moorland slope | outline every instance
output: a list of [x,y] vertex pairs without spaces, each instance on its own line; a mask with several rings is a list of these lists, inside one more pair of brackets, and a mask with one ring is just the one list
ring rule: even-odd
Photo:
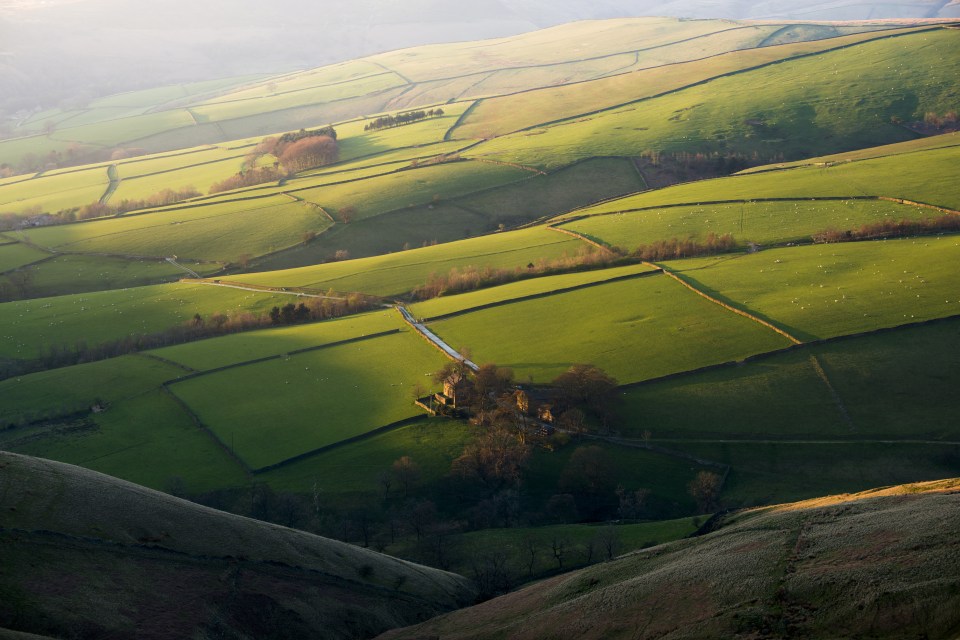
[[732,514],[719,519],[718,529],[712,533],[639,551],[600,565],[540,582],[517,592],[430,621],[422,625],[385,634],[382,639],[441,637],[446,639],[487,638],[519,639],[536,638],[778,638],[868,637],[873,638],[955,638],[960,626],[960,558],[954,533],[960,522],[960,480],[948,480],[831,497]]
[[464,578],[302,532],[226,514],[78,467],[0,452],[0,567],[0,628],[60,637],[218,638],[241,633],[263,638],[296,637],[331,638],[363,637],[467,604],[474,596],[473,586]]

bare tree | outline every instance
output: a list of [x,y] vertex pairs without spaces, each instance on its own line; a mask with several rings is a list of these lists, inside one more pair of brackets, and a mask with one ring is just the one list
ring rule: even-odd
[[693,497],[696,502],[699,513],[709,513],[717,508],[719,498],[722,486],[722,478],[718,474],[706,471],[700,471],[697,475],[688,485],[688,493]]
[[420,468],[410,456],[402,456],[393,463],[391,468],[393,476],[395,477],[400,488],[402,489],[404,496],[408,495],[410,491],[420,480]]

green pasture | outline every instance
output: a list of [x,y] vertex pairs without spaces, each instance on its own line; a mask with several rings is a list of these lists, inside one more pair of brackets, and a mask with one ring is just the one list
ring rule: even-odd
[[229,90],[257,80],[263,77],[262,73],[242,76],[165,86],[138,91],[115,94],[92,101],[89,106],[94,109],[115,107],[144,108],[160,106],[165,103],[186,98],[199,97],[212,92]]
[[956,96],[952,79],[960,72],[960,59],[954,55],[957,34],[950,30],[937,30],[864,43],[847,49],[789,61],[722,78],[636,104],[492,140],[474,149],[471,154],[546,168],[557,167],[591,156],[631,156],[650,150],[665,152],[738,153],[772,160],[782,155],[787,160],[910,139],[913,135],[889,121],[892,116],[918,120],[928,109],[943,112],[953,106]]
[[512,67],[545,66],[635,51],[639,49],[665,45],[729,28],[730,22],[714,20],[682,21],[671,18],[635,18],[619,20],[614,23],[604,21],[584,21],[559,26],[513,37],[484,41],[481,45],[471,42],[431,45],[370,56],[367,60],[380,64],[418,82],[458,76],[471,72],[494,71]]
[[[177,367],[134,354],[113,359],[46,371],[0,381],[0,424],[6,425],[54,419],[79,412],[88,413],[97,400],[110,406],[139,396],[184,372]],[[19,437],[16,432],[8,437]]]
[[[30,298],[50,297],[87,292],[102,291],[171,282],[190,276],[185,270],[177,267],[164,260],[129,259],[101,256],[73,255],[61,255],[28,268],[29,278],[27,293]],[[215,263],[192,262],[185,260],[181,264],[201,275],[209,275],[221,270],[222,265]]]
[[404,456],[410,456],[420,469],[421,480],[420,487],[438,487],[444,484],[453,460],[462,454],[464,446],[479,434],[479,429],[461,421],[425,417],[420,420],[352,443],[347,443],[311,457],[265,473],[259,476],[278,490],[301,492],[308,490],[315,484],[320,491],[323,503],[346,507],[355,507],[359,501],[365,502],[382,493],[379,475],[389,471],[393,462]]
[[825,41],[805,42],[723,53],[702,59],[639,70],[586,82],[539,89],[507,96],[483,99],[456,130],[458,136],[486,138],[502,135],[540,124],[595,111],[676,90],[708,79],[789,58],[819,52],[829,48],[871,40],[886,34],[872,33],[848,36]]
[[537,176],[519,183],[467,196],[457,200],[455,204],[489,215],[491,219],[509,224],[516,224],[547,216],[557,215],[591,203],[644,189],[646,186],[630,160],[621,158],[598,158],[573,165],[544,176]]
[[683,444],[682,449],[694,455],[731,465],[731,470],[721,498],[721,507],[736,507],[783,503],[829,495],[858,492],[885,486],[956,477],[960,470],[960,446],[950,443],[936,444],[886,443],[857,442],[846,444],[825,444],[813,442],[808,444],[778,443]]
[[255,468],[270,465],[422,413],[413,403],[414,390],[418,384],[426,388],[431,382],[430,374],[441,367],[446,358],[417,335],[408,332],[291,356],[258,364],[239,367],[184,381],[171,386],[171,390],[197,413],[202,421],[248,464]]
[[379,74],[385,73],[382,68],[363,60],[353,60],[314,69],[269,77],[261,77],[258,82],[228,92],[223,95],[206,100],[201,104],[211,104],[266,97],[270,95],[311,89],[331,84],[347,82]]
[[109,181],[106,170],[102,167],[93,169],[40,177],[0,186],[0,211],[24,213],[32,208],[41,212],[54,213],[62,209],[77,207],[97,201],[103,194]]
[[785,170],[746,174],[689,183],[643,193],[577,211],[573,215],[591,215],[667,205],[725,201],[745,201],[772,198],[810,199],[824,197],[879,196],[900,198],[949,207],[960,207],[960,199],[955,188],[955,168],[960,160],[960,146],[913,152],[903,158],[894,155],[829,166],[808,166]]
[[213,338],[155,350],[150,353],[192,369],[204,371],[270,356],[287,354],[291,352],[406,327],[399,313],[390,309],[308,324],[266,329]]
[[[376,115],[363,119],[357,119],[338,123],[336,127],[338,134],[341,161],[347,161],[408,147],[423,146],[443,142],[447,132],[471,103],[467,102],[441,105],[445,115],[401,126],[373,131],[364,131],[364,126],[377,117]],[[382,108],[373,113],[382,113]]]
[[711,263],[705,258],[671,262],[666,265],[696,287],[765,318],[803,340],[830,337],[960,314],[960,276],[954,267],[960,257],[960,238],[952,235],[909,239],[805,246],[770,250]]
[[953,132],[910,140],[892,144],[852,150],[836,154],[762,166],[748,169],[738,173],[740,175],[799,167],[827,165],[835,163],[851,162],[891,156],[901,156],[901,159],[907,159],[906,154],[950,147],[960,146],[960,132]]
[[252,256],[261,255],[301,242],[305,231],[321,231],[329,226],[329,220],[315,208],[282,196],[218,204],[200,205],[138,215],[129,215],[86,223],[36,229],[23,234],[32,242],[40,246],[78,252],[121,254],[127,256],[180,256],[187,260],[236,261],[245,254]]
[[470,349],[474,361],[491,362],[513,369],[518,380],[549,381],[575,363],[595,364],[623,384],[737,359],[787,346],[787,340],[772,331],[697,296],[666,276],[661,276],[618,282],[475,312],[431,323],[431,328],[452,347]]
[[59,140],[106,146],[114,146],[124,143],[132,143],[142,138],[173,129],[195,126],[195,121],[186,109],[177,109],[152,113],[74,127],[66,127],[55,132],[52,137]]
[[239,172],[246,165],[243,156],[197,166],[188,166],[178,170],[167,171],[163,173],[122,179],[110,199],[110,203],[116,204],[126,199],[135,200],[145,199],[165,189],[179,190],[190,186],[203,193],[208,192],[212,184],[223,180]]
[[474,84],[461,95],[465,97],[473,97],[494,96],[525,91],[542,87],[559,85],[580,80],[602,77],[627,70],[636,63],[637,54],[632,51],[596,59],[576,60],[544,66],[525,66],[473,73]]
[[704,241],[708,234],[732,234],[739,245],[809,241],[813,234],[831,229],[856,229],[863,225],[884,221],[917,220],[943,215],[936,211],[884,201],[866,200],[838,200],[830,201],[797,200],[785,202],[756,202],[685,206],[625,212],[591,217],[560,226],[612,246],[633,250],[640,246],[674,238]]
[[47,347],[58,345],[72,346],[81,342],[89,345],[162,331],[190,319],[198,313],[205,317],[217,313],[233,314],[244,313],[265,314],[274,306],[296,301],[294,296],[254,292],[207,285],[175,283],[10,302],[0,305],[0,325],[3,338],[0,342],[0,357],[30,359],[38,357]]
[[203,146],[171,153],[159,153],[122,160],[116,162],[118,174],[121,179],[127,180],[153,174],[175,171],[179,169],[191,168],[208,163],[230,160],[243,155],[248,150],[224,146]]
[[620,267],[533,278],[461,294],[440,297],[410,305],[409,310],[415,317],[429,319],[486,305],[507,302],[528,296],[546,294],[562,289],[598,283],[617,278],[651,272],[651,267],[639,264]]
[[21,243],[9,243],[5,244],[0,244],[0,273],[6,272],[37,261],[49,257],[50,254]]
[[299,246],[257,262],[257,269],[268,270],[314,264],[332,259],[339,250],[346,250],[352,259],[385,254],[440,243],[456,241],[497,230],[497,224],[485,216],[448,203],[432,204],[405,208],[352,222],[348,225],[338,224],[307,245]]
[[[955,356],[960,345],[960,322],[951,321],[814,346],[734,367],[689,375],[626,390],[620,428],[625,436],[639,438],[648,430],[654,443],[671,448],[677,441],[722,440],[734,443],[745,440],[779,441],[936,440],[959,441],[960,436],[954,416],[955,404],[953,389],[960,377],[960,367]],[[830,384],[829,388],[816,369],[818,363]],[[836,401],[838,396],[846,415]]]
[[465,147],[467,143],[461,140],[455,140],[447,142],[435,142],[375,152],[369,156],[347,160],[342,160],[334,165],[304,172],[298,175],[298,179],[318,175],[335,175],[339,173],[348,173],[360,169],[366,169],[373,170],[376,166],[404,162],[408,163],[415,159],[424,160],[456,152]]
[[431,274],[444,275],[454,268],[476,267],[509,268],[523,267],[541,258],[550,259],[575,255],[585,245],[580,240],[543,228],[532,228],[526,230],[488,235],[443,245],[431,246],[393,254],[270,272],[244,274],[240,277],[245,282],[262,285],[305,287],[323,290],[330,288],[340,291],[358,291],[375,295],[388,296],[402,294],[427,281]]
[[[125,375],[143,383],[143,390],[111,402],[104,413],[90,416],[92,428],[58,433],[56,423],[8,431],[6,447],[16,452],[47,458],[78,465],[159,490],[166,490],[174,477],[182,479],[190,491],[199,492],[246,483],[246,478],[241,468],[209,435],[198,429],[189,416],[171,396],[156,388],[148,388],[149,376],[143,375],[142,366],[132,358],[106,363],[114,368],[118,375]],[[94,374],[90,365],[59,370],[66,375],[61,378],[66,384],[73,384],[76,376]],[[116,380],[98,375],[97,381],[110,383]],[[155,375],[149,384],[158,385]]]
[[358,220],[378,215],[385,212],[454,197],[491,187],[521,180],[530,176],[529,172],[509,166],[464,161],[431,166],[370,178],[355,182],[297,191],[296,196],[321,206],[342,221],[340,210],[346,207],[354,207],[353,219]]
[[283,92],[254,98],[239,100],[222,100],[218,102],[194,106],[190,109],[200,122],[213,122],[235,119],[298,107],[311,104],[334,102],[383,91],[406,84],[397,74],[383,74],[358,78],[351,82]]

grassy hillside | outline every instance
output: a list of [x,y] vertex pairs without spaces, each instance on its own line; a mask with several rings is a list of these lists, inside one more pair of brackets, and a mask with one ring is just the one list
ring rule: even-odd
[[451,638],[616,637],[719,637],[790,628],[790,633],[813,636],[836,635],[893,638],[908,633],[937,638],[950,638],[960,621],[954,585],[958,574],[952,546],[952,531],[957,525],[957,480],[951,480],[814,500],[734,515],[715,533],[637,552],[594,567],[544,581],[517,592],[413,627],[384,634],[383,638],[410,638],[438,635]]
[[87,635],[135,635],[162,638],[237,631],[275,633],[279,623],[284,630],[316,636],[369,635],[466,604],[474,595],[473,586],[461,577],[395,559],[324,538],[219,512],[80,468],[2,452],[0,486],[5,515],[0,558],[8,569],[0,580],[0,625],[9,629],[57,636],[83,629]]
[[[956,33],[951,30],[938,30],[867,42],[851,48],[785,62],[714,80],[701,85],[608,111],[498,138],[472,150],[474,154],[550,169],[589,156],[628,156],[650,151],[669,153],[695,150],[705,154],[739,154],[764,160],[779,157],[794,159],[910,139],[911,133],[889,121],[894,116],[907,120],[920,120],[926,111],[945,112],[958,98],[948,78],[955,74],[960,63],[955,55]],[[742,99],[747,91],[752,96],[749,102]]]

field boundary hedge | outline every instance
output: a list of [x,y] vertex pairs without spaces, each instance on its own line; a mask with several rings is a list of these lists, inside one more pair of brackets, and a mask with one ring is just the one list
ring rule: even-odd
[[724,362],[660,376],[618,386],[622,391],[642,387],[724,368],[737,367],[754,362],[759,362],[788,352],[804,350],[814,347],[901,331],[931,325],[960,321],[960,313],[949,316],[902,324],[832,337],[813,340],[799,344],[794,344],[783,348],[748,356],[742,359]]

